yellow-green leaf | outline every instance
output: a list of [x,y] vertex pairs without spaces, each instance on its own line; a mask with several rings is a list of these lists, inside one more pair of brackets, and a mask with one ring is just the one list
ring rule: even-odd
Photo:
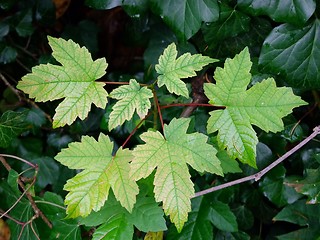
[[191,55],[190,53],[186,53],[182,55],[177,59],[178,52],[174,43],[172,43],[165,49],[163,53],[159,58],[159,63],[154,67],[159,75],[158,78],[158,83],[157,81],[159,87],[165,85],[169,92],[184,96],[184,97],[188,97],[189,95],[186,85],[180,78],[186,78],[196,76],[196,71],[200,70],[205,66],[211,63],[218,61],[209,57],[198,54]]
[[155,187],[154,189],[156,201],[162,201],[165,213],[170,216],[171,220],[180,232],[188,217],[188,213],[191,209],[191,204],[190,199],[194,194],[193,184],[191,180],[187,164],[201,172],[205,171],[221,175],[223,174],[221,169],[220,162],[216,156],[217,151],[214,147],[206,143],[208,138],[200,133],[186,134],[191,119],[173,119],[170,124],[164,126],[164,136],[159,132],[149,131],[141,135],[141,139],[147,144],[137,146],[133,152],[134,158],[131,163],[131,176],[136,180],[147,177],[156,168],[156,172],[154,182]]
[[92,103],[101,108],[106,108],[108,93],[103,89],[104,83],[94,81],[103,76],[107,67],[106,59],[98,59],[93,61],[90,54],[86,48],[82,47],[70,40],[59,39],[48,36],[49,44],[53,51],[52,56],[63,65],[42,64],[32,68],[32,73],[25,75],[16,87],[27,93],[38,102],[50,101],[63,98],[65,99],[60,103],[56,109],[56,113],[53,118],[53,127],[56,128],[73,123],[77,117],[84,119],[88,114]]
[[120,100],[113,106],[110,116],[109,123],[109,130],[110,130],[122,124],[127,120],[131,119],[135,110],[140,118],[144,118],[151,106],[151,103],[149,99],[153,97],[152,91],[146,87],[140,88],[139,84],[135,79],[131,79],[128,85],[119,87],[114,90],[110,93],[110,97]]
[[74,177],[68,180],[63,189],[69,192],[64,200],[67,207],[67,211],[68,217],[74,218],[80,216],[86,217],[92,210],[97,211],[103,206],[108,197],[110,186],[119,201],[130,213],[135,203],[138,190],[136,182],[129,177],[129,162],[133,157],[130,151],[121,149],[117,151],[116,156],[112,156],[113,144],[107,136],[100,134],[97,142],[93,137],[85,136],[82,138],[82,142],[71,143],[67,149],[64,149],[56,156],[56,160],[72,169],[85,169]]
[[275,132],[280,131],[284,128],[282,118],[292,112],[293,108],[307,104],[299,97],[294,95],[291,88],[285,87],[277,87],[274,79],[270,78],[266,79],[247,90],[247,87],[251,80],[251,76],[250,71],[252,63],[251,64],[248,48],[246,48],[232,59],[227,59],[223,68],[216,68],[215,75],[216,84],[206,83],[204,87],[205,93],[208,98],[210,103],[216,106],[226,106],[225,110],[218,110],[210,112],[210,117],[207,124],[207,130],[209,134],[218,131],[218,142],[221,148],[226,148],[229,155],[233,158],[237,158],[241,161],[254,167],[256,166],[255,158],[258,139],[254,130],[251,125],[255,125],[265,131]]

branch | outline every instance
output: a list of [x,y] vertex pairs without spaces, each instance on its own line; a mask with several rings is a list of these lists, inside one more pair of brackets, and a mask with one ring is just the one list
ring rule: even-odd
[[[35,168],[35,174],[32,183],[26,188],[24,183],[23,182],[19,176],[17,180],[17,181],[19,185],[23,191],[22,195],[18,198],[18,202],[25,194],[28,199],[35,213],[35,216],[36,218],[40,216],[44,222],[48,225],[49,228],[52,228],[52,224],[37,206],[32,196],[29,191],[29,190],[35,183],[38,170],[38,166],[31,163],[23,159],[23,162],[28,162],[29,165]],[[7,170],[8,171],[12,170],[11,169],[11,167],[7,162],[4,157],[4,156],[8,156],[10,155],[0,154],[0,160]],[[13,206],[2,215],[4,215],[8,213],[14,206]],[[15,157],[16,158],[21,161],[21,158]]]
[[320,132],[320,126],[318,126],[313,129],[313,133],[311,134],[305,139],[297,145],[275,161],[271,164],[257,173],[246,177],[229,182],[210,188],[196,193],[195,194],[192,198],[198,197],[218,190],[242,183],[248,181],[252,180],[259,181],[261,178],[263,176],[272,169],[290,156],[294,153],[300,149],[311,140],[317,136]]

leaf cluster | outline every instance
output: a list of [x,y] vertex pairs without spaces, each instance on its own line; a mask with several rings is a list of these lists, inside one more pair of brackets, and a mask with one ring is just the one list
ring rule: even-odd
[[298,2],[289,0],[184,1],[133,1],[87,0],[83,2],[64,1],[62,6],[58,1],[8,0],[0,4],[3,15],[0,22],[0,177],[0,213],[5,222],[0,221],[0,235],[8,229],[13,239],[240,239],[263,238],[294,239],[319,239],[319,148],[317,137],[281,164],[271,170],[256,183],[250,181],[195,198],[197,192],[257,173],[306,138],[319,121],[319,4],[312,0]]

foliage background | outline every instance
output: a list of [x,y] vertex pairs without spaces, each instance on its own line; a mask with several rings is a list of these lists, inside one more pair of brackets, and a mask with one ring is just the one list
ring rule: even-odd
[[[63,199],[67,193],[62,188],[67,180],[76,174],[76,170],[71,170],[59,164],[53,158],[72,141],[79,141],[82,135],[98,136],[100,132],[108,134],[118,145],[122,144],[140,120],[138,116],[110,132],[108,126],[109,115],[114,102],[110,102],[105,109],[93,108],[85,121],[78,120],[70,126],[52,130],[51,121],[57,101],[36,104],[16,88],[17,82],[36,64],[54,62],[47,40],[48,35],[72,40],[87,47],[95,59],[99,57],[106,57],[108,64],[108,73],[101,81],[126,82],[133,77],[141,83],[147,83],[156,77],[155,65],[164,48],[172,42],[176,43],[180,54],[187,52],[204,54],[221,60],[189,81],[189,88],[195,101],[206,102],[202,91],[202,84],[207,77],[211,82],[214,68],[222,65],[227,57],[232,57],[248,45],[253,62],[252,85],[270,76],[275,78],[278,86],[288,86],[310,104],[294,110],[293,114],[285,118],[285,130],[276,134],[264,132],[258,129],[257,166],[261,169],[289,150],[310,133],[315,126],[319,125],[320,47],[319,1],[242,0],[206,1],[160,1],[152,0],[136,1],[132,0],[114,1],[55,1],[56,6],[49,0],[28,0],[24,1],[6,0],[0,3],[0,50],[1,78],[0,99],[1,123],[8,123],[18,136],[1,142],[1,153],[22,157],[39,166],[38,177],[33,190],[39,207],[54,225],[51,231],[40,218],[33,220],[33,224],[20,225],[8,218],[4,218],[10,227],[12,239],[17,239],[22,232],[21,239],[36,239],[36,233],[42,239],[52,239],[59,235],[63,239],[85,239],[91,237],[94,228],[107,220],[64,220],[65,209],[39,202],[44,201],[63,206]],[[192,200],[192,211],[182,232],[178,233],[168,220],[165,239],[319,239],[319,180],[320,146],[317,138],[257,182],[250,182],[224,189]],[[1,211],[7,210],[21,194],[16,184],[17,174],[28,169],[27,165],[13,159],[6,159],[14,171],[8,172],[1,164],[0,205]],[[196,191],[252,174],[257,170],[242,164],[234,166],[229,163],[229,173],[222,177],[191,172]],[[27,198],[22,198],[9,215],[21,222],[28,222],[35,215]],[[205,133],[209,109],[200,106],[192,113],[191,122],[197,131]],[[174,96],[164,91],[159,96],[160,104],[187,103],[188,99]],[[154,121],[148,119],[130,140],[127,147],[132,147],[142,142],[138,136],[147,129],[154,126]],[[185,109],[181,107],[174,107],[162,110],[165,123],[181,115]],[[153,196],[149,186],[152,179],[147,179],[140,184],[145,186],[144,194]],[[145,234],[137,229],[138,219],[131,224],[135,224],[134,239],[142,239]],[[108,85],[106,90],[111,91],[115,85]],[[215,144],[215,137],[211,136],[210,141]],[[111,202],[109,208],[113,208],[115,203]],[[28,170],[26,176],[33,176]]]

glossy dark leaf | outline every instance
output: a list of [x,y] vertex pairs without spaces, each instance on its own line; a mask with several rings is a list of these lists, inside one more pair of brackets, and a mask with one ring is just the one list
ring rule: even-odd
[[29,124],[26,120],[27,115],[27,111],[20,112],[6,111],[0,118],[0,147],[4,147],[4,148],[9,146],[12,140],[20,134],[28,129]]
[[0,42],[0,64],[6,64],[12,62],[16,59],[17,55],[17,53],[16,49],[10,46],[9,46],[4,42]]
[[26,120],[29,124],[34,126],[35,127],[40,127],[44,124],[46,123],[46,118],[45,114],[41,109],[37,108],[33,108],[29,110],[27,114]]
[[232,209],[232,210],[235,215],[236,216],[239,227],[239,228],[244,230],[249,229],[253,226],[254,222],[254,217],[252,212],[244,205],[241,205],[236,208]]
[[123,0],[122,2],[122,6],[124,9],[130,16],[135,17],[139,17],[141,13],[143,13],[147,11],[148,7],[148,0]]
[[241,33],[249,31],[250,25],[250,18],[243,13],[235,9],[221,3],[220,8],[220,13],[219,20],[214,22],[210,23],[203,24],[202,29],[206,43],[207,43],[209,48],[215,49],[219,43],[220,43],[225,39],[234,37]]
[[166,24],[175,32],[179,39],[186,40],[192,37],[200,28],[202,22],[212,22],[217,20],[219,15],[219,8],[216,0],[179,0],[181,1],[169,0],[165,1],[151,0],[152,7],[151,9],[157,14],[161,16]]
[[87,226],[94,226],[102,224],[97,230],[94,235],[94,239],[100,239],[99,237],[105,234],[109,231],[111,231],[108,239],[124,239],[122,240],[131,239],[133,232],[133,225],[135,225],[139,230],[147,232],[148,231],[161,231],[166,230],[165,222],[163,216],[163,211],[159,208],[157,204],[153,198],[138,196],[137,201],[133,209],[131,214],[124,208],[120,204],[115,198],[113,194],[110,194],[107,201],[100,211],[96,212],[93,212],[87,217],[82,220],[81,223]]
[[66,214],[65,213],[65,207],[63,203],[63,200],[61,196],[50,192],[46,192],[42,199],[36,199],[37,205],[46,216],[51,222],[54,228],[50,229],[46,226],[42,227],[45,229],[39,229],[40,233],[42,231],[49,232],[50,237],[48,238],[53,239],[74,240],[78,240],[82,239],[80,233],[80,227],[77,220],[69,219],[65,219]]
[[38,172],[36,185],[40,187],[41,188],[45,188],[47,185],[52,184],[50,185],[55,184],[58,180],[58,175],[59,167],[56,161],[53,159],[49,157],[42,157],[34,159],[31,162],[38,165],[39,169],[39,172]]
[[319,239],[320,235],[319,230],[319,221],[320,209],[319,204],[306,204],[305,200],[300,200],[296,202],[283,208],[273,219],[273,221],[284,221],[296,224],[304,227],[299,230],[291,232],[285,235],[281,235],[278,239],[300,239],[304,240],[311,239]]
[[208,215],[210,211],[209,206],[210,203],[208,201],[205,197],[200,197],[192,199],[192,210],[189,214],[188,219],[180,233],[177,232],[175,228],[170,228],[169,233],[167,237],[168,240],[180,240],[184,239],[197,240],[202,240],[213,239],[212,229],[213,230],[211,223],[208,218]]
[[297,192],[305,195],[308,196],[308,203],[311,204],[316,204],[320,203],[320,174],[319,169],[306,169],[305,178],[301,180],[293,180],[286,182],[286,185],[288,185],[294,188]]
[[280,207],[289,204],[291,204],[301,197],[301,195],[296,192],[293,188],[286,185],[284,183],[285,172],[286,172],[285,168],[281,166],[278,166],[270,171],[263,179],[259,184],[264,195],[272,202],[276,205]]
[[114,8],[122,5],[122,0],[98,0],[100,1],[92,0],[85,0],[85,4],[90,7],[95,9],[99,9],[104,10]]
[[283,22],[292,23],[298,25],[303,25],[311,16],[315,12],[316,4],[314,0],[295,1],[293,0],[238,0],[238,6],[246,11],[247,11],[254,15],[267,15],[277,22]]
[[264,41],[259,60],[259,64],[261,64],[263,71],[281,75],[288,84],[293,87],[312,89],[316,89],[320,87],[320,73],[319,69],[320,63],[320,20],[317,19],[301,29],[288,24],[284,24],[276,27]]
[[211,207],[210,212],[208,216],[209,220],[211,221],[214,226],[223,231],[230,232],[234,232],[238,231],[238,226],[235,215],[232,212],[227,204],[217,201],[215,201],[211,203]]
[[5,19],[3,19],[0,23],[0,40],[4,37],[9,33],[10,27],[8,21]]
[[32,9],[27,9],[20,12],[15,15],[13,20],[15,29],[19,36],[24,37],[29,36],[33,33],[34,29],[32,23]]

